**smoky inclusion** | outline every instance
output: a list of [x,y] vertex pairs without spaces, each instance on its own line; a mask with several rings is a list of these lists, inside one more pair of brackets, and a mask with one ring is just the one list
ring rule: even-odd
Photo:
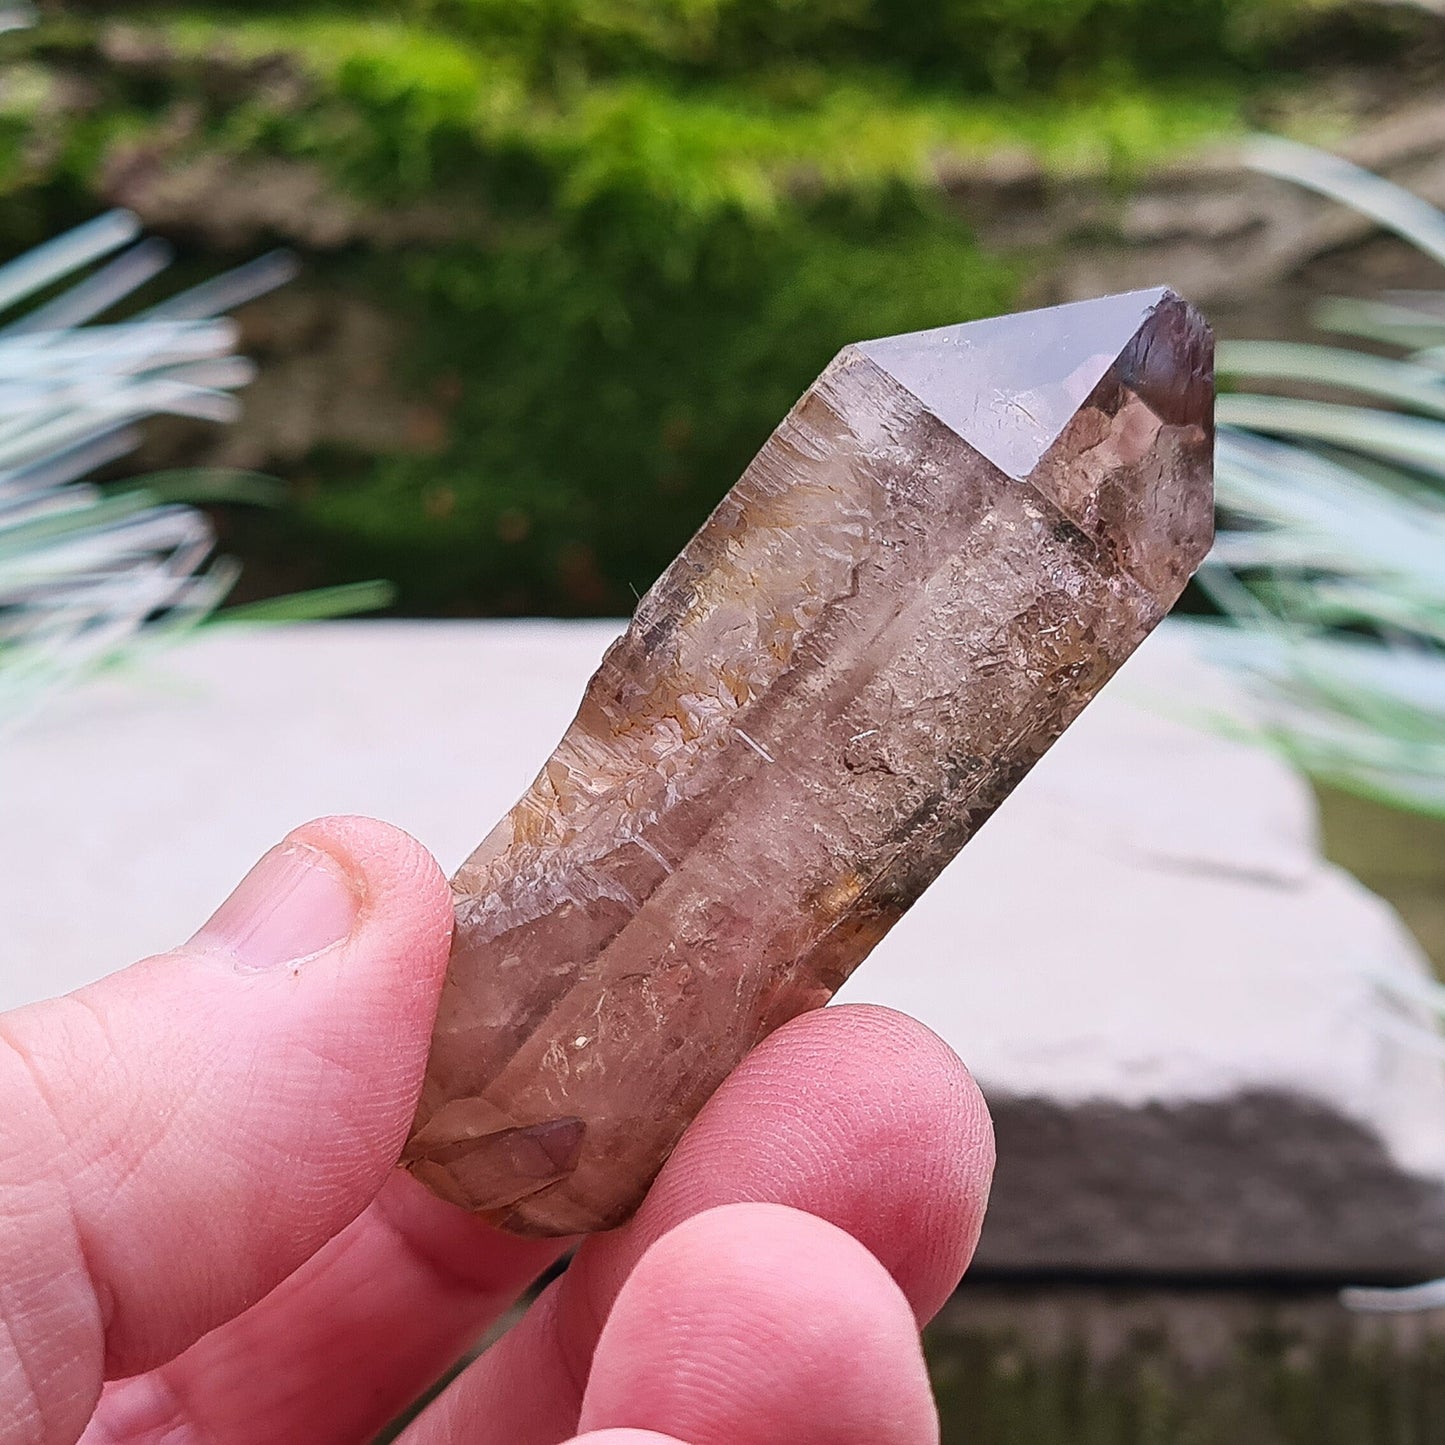
[[696,1111],[753,1044],[794,1015],[825,1003],[1174,603],[1212,541],[1213,338],[1196,311],[1162,288],[861,344],[845,349],[794,407],[743,476],[647,596],[587,687],[577,717],[529,790],[453,879],[458,924],[426,1079],[404,1163],[437,1193],[520,1233],[567,1235],[608,1228],[626,1219]]

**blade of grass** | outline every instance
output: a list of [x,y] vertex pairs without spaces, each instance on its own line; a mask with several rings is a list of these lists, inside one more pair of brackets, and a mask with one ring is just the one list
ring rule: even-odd
[[1340,202],[1404,238],[1422,252],[1445,264],[1445,217],[1426,200],[1348,160],[1283,137],[1261,136],[1247,143],[1243,160],[1253,170],[1289,181]]
[[1445,419],[1445,376],[1429,367],[1321,345],[1243,341],[1221,343],[1216,363],[1220,374],[1256,379],[1299,382],[1315,386],[1337,387],[1387,399],[1397,404]]
[[1221,424],[1250,428],[1272,435],[1297,437],[1375,454],[1445,479],[1445,428],[1426,419],[1338,404],[1269,396],[1232,395],[1219,398],[1218,417]]
[[213,627],[312,621],[383,610],[395,603],[396,590],[392,584],[382,581],[368,581],[311,590],[279,598],[232,606],[212,617],[209,625]]
[[106,266],[53,300],[0,329],[0,338],[63,330],[90,322],[165,270],[174,258],[173,248],[165,241],[149,238],[139,242]]
[[5,264],[0,266],[0,310],[7,309],[65,276],[73,273],[136,239],[140,232],[139,219],[127,210],[113,210],[62,235]]

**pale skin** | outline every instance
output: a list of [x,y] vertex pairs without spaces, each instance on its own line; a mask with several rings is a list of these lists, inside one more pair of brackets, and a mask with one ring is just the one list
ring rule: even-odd
[[[433,859],[405,833],[366,819],[310,823],[271,851],[192,941],[69,997],[0,1016],[0,1439],[11,1445],[287,1445],[361,1445],[432,1382],[558,1257],[567,1242],[511,1239],[435,1198],[394,1168],[420,1085],[451,930],[449,891]],[[699,1116],[630,1225],[584,1242],[567,1272],[406,1431],[409,1445],[927,1445],[939,1436],[917,1333],[961,1278],[980,1228],[993,1158],[987,1112],[963,1065],[923,1026],[888,1011],[853,1007],[798,1018],[752,1054]]]

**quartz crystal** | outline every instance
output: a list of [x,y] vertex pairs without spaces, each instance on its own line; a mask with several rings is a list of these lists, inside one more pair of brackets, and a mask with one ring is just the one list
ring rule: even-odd
[[825,1003],[1174,603],[1212,536],[1212,336],[1199,315],[1170,291],[1159,289],[851,345],[828,366],[641,605],[587,687],[577,717],[525,796],[457,873],[455,944],[406,1165],[437,1193],[520,1233],[566,1235],[608,1228],[626,1219],[691,1118],[747,1050],[789,1018]]

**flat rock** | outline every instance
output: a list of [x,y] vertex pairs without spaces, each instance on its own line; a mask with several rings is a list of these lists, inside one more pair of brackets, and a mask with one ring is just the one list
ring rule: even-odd
[[[932,1025],[970,1062],[995,1108],[1001,1164],[979,1266],[1023,1273],[1411,1278],[1445,1270],[1445,1085],[1440,1039],[1415,1003],[1429,976],[1421,955],[1387,906],[1319,856],[1310,791],[1275,760],[1167,715],[1169,706],[1201,708],[1225,686],[1167,625],[1140,652],[854,978],[843,997],[901,1007]],[[0,1006],[64,991],[187,936],[263,849],[304,818],[330,812],[370,812],[410,829],[451,869],[523,790],[567,721],[614,623],[378,623],[213,634],[126,678],[87,688],[1,747]]]

